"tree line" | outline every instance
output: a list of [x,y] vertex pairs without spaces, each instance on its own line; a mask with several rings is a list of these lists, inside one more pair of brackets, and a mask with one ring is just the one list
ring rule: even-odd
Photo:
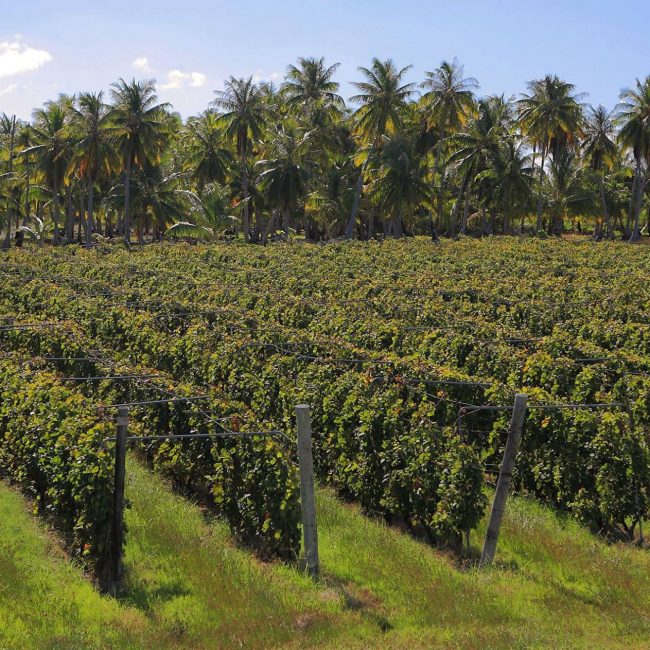
[[611,109],[587,105],[574,86],[552,74],[529,82],[526,91],[517,97],[479,95],[479,85],[456,60],[444,62],[417,84],[406,80],[410,68],[374,59],[353,84],[357,92],[345,103],[335,77],[339,64],[328,65],[323,58],[299,58],[280,85],[230,77],[205,112],[184,121],[168,104],[158,102],[155,81],[120,80],[104,91],[62,95],[34,111],[31,122],[0,113],[0,200],[4,248],[22,245],[25,236],[57,244],[123,237],[127,244],[171,237],[207,238],[241,236],[247,241],[261,243],[296,232],[311,241],[427,234],[437,240],[440,236],[515,234],[559,235],[567,231],[588,232],[598,239],[619,237],[636,242],[650,226],[650,76],[621,92],[619,104]]

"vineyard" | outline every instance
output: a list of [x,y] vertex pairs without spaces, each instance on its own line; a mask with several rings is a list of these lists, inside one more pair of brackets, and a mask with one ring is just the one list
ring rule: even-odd
[[[115,405],[149,402],[131,407],[129,435],[147,437],[133,449],[157,473],[226,521],[237,540],[263,558],[294,562],[300,553],[300,496],[295,447],[295,405],[311,405],[316,476],[341,498],[434,546],[467,556],[464,544],[489,510],[487,486],[498,475],[515,393],[529,395],[523,435],[513,474],[514,489],[575,520],[604,541],[643,545],[644,522],[650,514],[650,297],[647,281],[650,249],[625,245],[506,239],[499,241],[463,241],[436,245],[424,240],[312,245],[293,243],[261,248],[236,244],[147,246],[131,251],[108,245],[91,250],[69,247],[44,251],[14,250],[0,260],[3,290],[0,296],[0,471],[35,501],[36,507],[62,533],[70,552],[102,581],[107,572],[112,505]],[[247,431],[274,431],[278,435],[244,436]],[[205,436],[178,441],[151,436],[189,436]]]

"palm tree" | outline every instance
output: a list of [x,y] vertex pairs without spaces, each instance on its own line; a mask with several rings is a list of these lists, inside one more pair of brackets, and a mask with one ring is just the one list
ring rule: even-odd
[[[617,118],[621,126],[619,137],[621,142],[624,147],[631,149],[635,162],[635,169],[630,202],[628,221],[634,223],[630,238],[631,243],[640,239],[639,220],[642,200],[650,172],[650,75],[643,81],[637,79],[635,88],[624,90],[621,94],[621,101],[617,108]],[[645,174],[642,169],[644,161],[646,165]]]
[[[315,231],[316,237],[323,235],[328,239],[340,236],[345,230],[354,188],[351,183],[355,172],[351,157],[344,152],[335,152],[330,156],[324,169],[316,169],[315,180],[309,191],[305,204],[305,210]],[[368,237],[373,235],[369,232]]]
[[[587,115],[585,134],[582,145],[584,156],[591,168],[598,174],[600,199],[603,212],[605,235],[611,238],[613,234],[610,215],[605,194],[605,177],[606,171],[614,162],[618,155],[618,151],[615,140],[615,131],[612,113],[600,104],[597,108],[590,108]],[[598,240],[603,233],[599,222],[597,221],[594,235]]]
[[188,120],[186,129],[189,136],[190,136],[184,165],[190,172],[192,180],[197,184],[199,197],[203,196],[203,191],[206,185],[215,182],[224,183],[233,161],[229,150],[223,146],[224,134],[219,124],[219,117],[213,112],[207,111],[199,116]]
[[26,154],[34,153],[36,157],[35,168],[43,178],[52,198],[54,227],[53,242],[55,246],[59,241],[60,201],[60,193],[68,163],[67,155],[70,149],[70,143],[68,139],[67,128],[71,107],[69,98],[65,97],[60,101],[47,103],[44,108],[36,110],[34,114],[33,132],[35,145],[26,151]]
[[553,156],[549,168],[549,172],[546,179],[546,191],[551,218],[549,222],[549,234],[562,234],[565,219],[570,214],[584,213],[591,210],[593,201],[593,192],[589,191],[585,181],[585,170],[580,168],[576,154],[570,149],[562,149]]
[[558,155],[568,146],[572,145],[581,132],[583,121],[582,109],[580,103],[582,96],[575,93],[575,86],[560,79],[555,75],[548,75],[542,79],[532,81],[527,84],[529,93],[522,96],[518,103],[520,112],[519,121],[523,132],[529,139],[535,148],[541,150],[541,161],[539,169],[537,212],[537,232],[542,229],[542,188],[545,164],[548,155]]
[[[0,116],[0,140],[7,142],[8,157],[6,169],[7,178],[11,178],[13,174],[13,168],[15,152],[15,147],[17,131],[17,119],[15,115],[11,116],[3,113]],[[6,226],[5,239],[3,245],[3,249],[10,248],[12,220],[12,202],[8,201],[6,207],[5,215]]]
[[[32,191],[31,180],[33,169],[33,164],[31,148],[34,143],[33,138],[33,131],[30,124],[28,123],[21,126],[16,139],[16,144],[19,149],[18,156],[22,164],[25,192],[23,210],[22,226],[27,226],[31,216],[30,204]],[[19,222],[17,218],[16,223],[17,229],[16,240],[16,245],[20,247],[23,243],[24,233],[18,226]]]
[[[270,203],[282,211],[283,219],[284,238],[288,240],[291,213],[304,198],[306,194],[306,185],[309,175],[308,167],[304,163],[304,159],[309,140],[309,133],[300,135],[292,123],[287,123],[279,128],[271,139],[272,158],[257,163],[264,169],[260,176],[266,195]],[[275,219],[272,218],[268,231]]]
[[[524,233],[524,216],[529,206],[532,195],[533,175],[529,157],[525,152],[522,144],[516,142],[514,137],[507,137],[500,144],[496,153],[492,156],[486,169],[479,174],[476,179],[481,187],[483,203],[482,209],[484,214],[486,205],[491,203],[492,207],[502,207],[505,215],[503,223],[503,231],[505,235],[508,230],[508,223],[511,223],[516,211],[521,212],[520,233]],[[483,231],[488,231],[484,223]],[[494,224],[491,229],[494,233]]]
[[[176,172],[165,174],[162,166],[145,162],[142,168],[134,169],[131,181],[131,209],[133,217],[132,223],[137,233],[138,243],[143,244],[146,233],[152,232],[154,239],[160,239],[170,225],[184,220],[201,202],[195,194],[187,190],[182,183],[186,174]],[[123,205],[125,187],[121,184],[112,188],[105,198],[107,205]]]
[[[469,182],[488,166],[489,162],[497,153],[500,144],[507,135],[507,123],[506,119],[509,109],[509,105],[503,98],[495,97],[478,101],[478,117],[470,122],[468,128],[448,137],[448,143],[453,151],[448,160],[448,164],[457,164],[462,179],[459,194],[452,211],[450,229],[450,237],[455,237],[456,221],[459,208],[462,203]],[[467,224],[463,223],[463,233]]]
[[80,93],[78,100],[78,108],[75,108],[72,118],[72,136],[74,140],[73,151],[68,170],[70,174],[75,174],[86,182],[88,195],[88,219],[86,233],[86,246],[90,245],[94,225],[93,216],[95,185],[100,177],[109,177],[113,171],[119,169],[120,159],[111,137],[113,132],[110,107],[103,102],[103,92],[97,93]]
[[379,175],[376,182],[377,194],[381,206],[391,217],[388,227],[387,233],[400,238],[404,232],[404,224],[410,221],[416,209],[430,198],[430,189],[425,179],[425,170],[416,152],[416,148],[413,139],[401,133],[397,134],[386,140],[381,150]]
[[416,92],[414,83],[403,83],[404,78],[412,66],[397,69],[391,58],[383,62],[374,57],[370,68],[362,67],[358,68],[366,80],[352,83],[360,93],[350,98],[351,102],[361,104],[354,117],[357,129],[363,139],[370,143],[367,156],[362,165],[357,182],[353,204],[346,230],[346,238],[352,239],[367,166],[379,149],[382,137],[396,132],[402,121],[402,113],[406,106],[408,99]]
[[166,137],[164,118],[169,103],[157,103],[155,80],[137,81],[133,79],[129,84],[123,78],[112,84],[111,95],[114,103],[112,117],[121,150],[124,170],[124,236],[127,246],[130,242],[131,225],[130,214],[130,192],[131,175],[133,170],[142,170],[147,162],[155,163],[159,160]]
[[[426,80],[421,83],[421,87],[426,90],[423,99],[423,106],[428,120],[437,131],[437,144],[433,172],[440,174],[440,182],[438,194],[438,222],[441,223],[442,219],[446,165],[442,160],[442,149],[446,138],[457,131],[467,123],[474,110],[474,92],[479,86],[477,79],[464,77],[464,68],[455,58],[452,62],[444,61],[436,70],[426,72]],[[430,227],[433,236],[434,230],[433,217],[431,217]]]
[[229,213],[231,209],[230,198],[227,188],[216,183],[211,183],[204,186],[202,196],[195,198],[188,194],[188,217],[183,217],[183,221],[177,221],[167,229],[164,236],[170,238],[182,237],[180,238],[208,239],[216,236],[224,237],[235,232],[238,220],[235,216]]
[[332,105],[341,108],[345,105],[341,96],[337,94],[340,85],[332,79],[341,64],[337,63],[326,67],[324,57],[316,58],[302,58],[298,59],[299,67],[292,65],[288,66],[287,78],[282,85],[282,92],[287,96],[289,104],[312,106],[320,103]]
[[243,225],[245,240],[250,241],[250,226],[249,205],[250,193],[249,186],[250,182],[248,166],[248,157],[251,147],[251,141],[261,138],[266,117],[265,107],[261,90],[253,81],[252,77],[245,79],[235,79],[232,75],[226,83],[224,91],[215,91],[216,98],[212,102],[213,106],[226,112],[220,116],[219,122],[225,125],[225,133],[228,138],[235,142],[239,160],[243,199]]

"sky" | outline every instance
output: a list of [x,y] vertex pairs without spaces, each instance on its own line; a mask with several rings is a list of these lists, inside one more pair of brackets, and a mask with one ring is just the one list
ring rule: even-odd
[[552,72],[576,85],[578,91],[588,93],[587,102],[614,107],[621,89],[650,74],[650,2],[642,0],[448,0],[238,0],[155,0],[58,0],[4,0],[0,25],[0,111],[28,119],[34,108],[62,93],[106,90],[117,78],[156,78],[160,100],[169,102],[185,117],[203,111],[230,75],[280,83],[288,65],[301,56],[325,56],[328,63],[340,62],[337,80],[346,99],[354,92],[350,83],[359,78],[358,66],[369,66],[373,57],[393,59],[397,66],[413,65],[408,78],[417,82],[444,60],[458,59],[465,67],[465,74],[479,79],[482,95],[505,93],[506,97],[523,92],[527,81]]

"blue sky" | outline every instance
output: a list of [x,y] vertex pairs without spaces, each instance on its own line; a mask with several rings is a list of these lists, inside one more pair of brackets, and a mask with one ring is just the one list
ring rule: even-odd
[[369,64],[372,57],[392,57],[399,66],[413,64],[412,80],[419,80],[444,59],[459,58],[467,75],[478,78],[483,94],[499,93],[514,94],[523,91],[527,80],[555,72],[589,94],[586,101],[614,106],[621,88],[650,73],[650,3],[639,0],[518,0],[449,0],[445,2],[418,0],[256,0],[223,2],[219,0],[112,0],[108,2],[83,0],[24,0],[3,6],[0,27],[0,110],[27,118],[33,108],[63,92],[106,89],[117,77],[154,77],[159,83],[159,95],[186,116],[203,110],[229,74],[279,81],[288,65],[299,56],[325,56],[328,61],[342,63],[338,75],[346,99],[352,92],[349,82],[358,77],[356,67]]

